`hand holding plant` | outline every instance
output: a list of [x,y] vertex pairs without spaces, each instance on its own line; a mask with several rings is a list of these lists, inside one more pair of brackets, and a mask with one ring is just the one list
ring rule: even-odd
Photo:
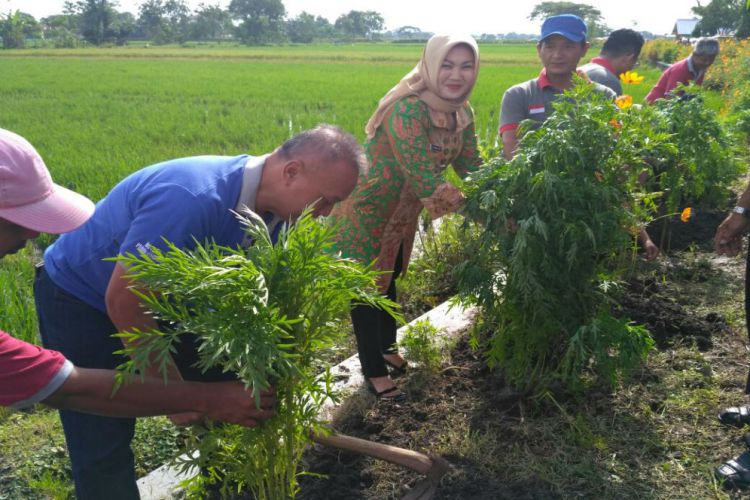
[[[317,416],[325,401],[335,399],[330,372],[323,369],[325,352],[342,336],[352,302],[366,303],[385,309],[400,319],[394,304],[377,293],[377,271],[332,253],[335,228],[322,225],[307,212],[290,228],[282,230],[274,246],[262,222],[244,218],[248,233],[256,243],[247,250],[200,244],[191,252],[172,247],[166,252],[119,258],[128,267],[130,277],[145,285],[141,292],[135,291],[162,324],[171,326],[160,331],[122,333],[131,341],[125,351],[132,359],[122,369],[132,375],[154,360],[161,360],[165,373],[168,354],[185,331],[198,336],[199,353],[198,369],[216,368],[236,374],[242,386],[252,395],[253,413],[240,419],[262,420],[264,424],[253,427],[207,425],[206,429],[195,429],[189,448],[198,450],[180,463],[185,470],[198,466],[206,473],[191,480],[188,490],[199,496],[204,483],[221,482],[221,492],[248,490],[258,499],[288,499],[297,493],[298,462],[311,435],[329,432]],[[228,409],[212,408],[213,415],[227,417]],[[228,395],[229,403],[245,396],[237,392]],[[275,401],[276,415],[270,413]],[[274,386],[275,396],[268,392]]]
[[433,220],[449,213],[455,212],[462,204],[464,200],[464,196],[460,189],[450,183],[446,182],[439,185],[435,190],[432,195],[422,200],[423,205],[427,210]]

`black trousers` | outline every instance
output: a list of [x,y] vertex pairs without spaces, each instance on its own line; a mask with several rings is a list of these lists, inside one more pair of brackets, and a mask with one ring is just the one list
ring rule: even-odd
[[[388,313],[380,309],[365,305],[357,305],[352,308],[351,316],[358,349],[358,353],[363,374],[368,378],[381,377],[389,374],[383,358],[383,354],[397,353],[396,341],[397,327],[395,319]],[[396,279],[400,274],[403,266],[403,253],[401,248],[397,256],[390,284],[385,295],[394,302],[397,298]]]

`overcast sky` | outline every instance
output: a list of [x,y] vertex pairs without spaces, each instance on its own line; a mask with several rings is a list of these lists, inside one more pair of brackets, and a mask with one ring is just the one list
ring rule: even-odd
[[[505,33],[511,32],[536,33],[539,29],[539,23],[529,21],[528,16],[534,6],[541,1],[497,0],[462,0],[450,7],[436,8],[437,0],[282,0],[286,8],[288,17],[293,17],[304,11],[316,15],[321,15],[334,22],[337,17],[351,10],[375,10],[384,17],[387,29],[393,29],[406,25],[415,26],[425,31],[434,32]],[[597,7],[602,13],[606,24],[613,29],[629,27],[658,34],[670,33],[677,18],[692,18],[691,7],[696,5],[696,0],[577,0]],[[28,13],[39,19],[48,15],[61,13],[65,0],[0,0],[0,12],[20,10]],[[131,12],[137,15],[138,7],[143,0],[120,0],[118,10]],[[186,0],[187,4],[193,8],[202,3],[226,7],[230,0]]]

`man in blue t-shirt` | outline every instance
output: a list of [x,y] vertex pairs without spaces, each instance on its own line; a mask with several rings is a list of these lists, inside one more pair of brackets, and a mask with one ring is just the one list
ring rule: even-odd
[[[41,334],[45,346],[59,351],[78,366],[93,368],[114,368],[125,360],[114,353],[123,344],[111,334],[122,331],[155,329],[156,321],[144,311],[137,296],[131,292],[125,267],[105,259],[129,253],[149,252],[153,248],[166,249],[166,240],[185,250],[195,248],[195,242],[213,241],[226,246],[247,245],[243,228],[234,212],[249,209],[264,218],[273,234],[279,224],[293,221],[309,205],[317,216],[326,216],[335,203],[347,197],[355,186],[359,173],[367,169],[363,150],[354,137],[334,126],[322,125],[293,137],[270,154],[257,157],[242,155],[234,157],[206,156],[178,159],[146,167],[123,180],[97,205],[93,216],[81,228],[60,238],[44,254],[44,268],[36,275],[35,294]],[[135,419],[117,419],[60,411],[71,460],[78,499],[135,499],[139,497],[135,479],[133,457],[130,445],[134,430]],[[169,379],[224,381],[228,376],[219,372],[203,374],[192,366],[196,356],[194,339],[187,336],[173,357]],[[174,423],[185,424],[195,420],[195,413],[170,416]],[[158,374],[155,367],[147,374]]]
[[[220,383],[176,382],[165,385],[162,378],[144,377],[114,391],[116,371],[76,367],[60,353],[24,342],[0,331],[0,405],[18,409],[40,402],[56,408],[63,408],[101,415],[134,417],[191,411],[202,412],[212,419],[250,426],[273,415],[274,397],[271,393],[263,395],[261,408],[257,408],[250,392],[238,381]],[[41,156],[26,139],[8,130],[0,129],[0,258],[18,251],[42,232],[58,234],[74,230],[87,221],[94,211],[94,204],[87,198],[54,183]]]

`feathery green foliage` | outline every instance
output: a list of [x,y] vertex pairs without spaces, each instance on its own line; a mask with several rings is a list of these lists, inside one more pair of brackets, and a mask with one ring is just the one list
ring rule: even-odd
[[438,343],[437,335],[439,331],[427,318],[408,326],[402,338],[399,342],[399,346],[403,348],[406,359],[416,362],[424,372],[434,374],[440,367],[442,359],[441,347]]
[[150,359],[157,359],[164,371],[167,355],[183,332],[192,332],[200,338],[199,365],[202,369],[218,367],[235,374],[259,396],[259,390],[274,386],[278,398],[277,416],[255,428],[244,428],[232,425],[212,426],[195,432],[190,445],[199,452],[182,462],[181,467],[199,466],[207,472],[193,480],[190,490],[199,495],[203,484],[221,481],[224,495],[232,489],[248,489],[259,499],[282,499],[294,497],[297,491],[297,465],[311,432],[326,432],[318,417],[321,406],[334,397],[330,373],[318,374],[317,369],[323,353],[334,345],[353,301],[375,305],[395,314],[395,304],[377,295],[376,271],[332,254],[332,241],[336,229],[319,223],[307,212],[295,225],[281,231],[277,244],[273,245],[263,223],[251,218],[244,218],[248,233],[256,242],[248,249],[235,249],[212,245],[200,245],[190,253],[172,246],[168,252],[155,251],[153,255],[128,256],[118,259],[129,268],[129,275],[148,289],[139,293],[156,318],[174,326],[171,330],[121,334],[134,342],[124,351],[132,357],[124,368],[130,374],[141,372]]
[[703,95],[705,91],[694,85],[677,87],[676,92],[686,91],[685,97],[679,98],[657,100],[654,104],[659,121],[658,126],[664,132],[670,134],[674,147],[671,154],[653,163],[659,185],[659,189],[665,193],[665,204],[667,212],[673,212],[686,205],[700,201],[708,208],[718,208],[723,209],[729,194],[729,186],[742,172],[738,156],[737,147],[731,136],[717,118],[715,111],[709,109],[704,103]]
[[[612,318],[609,313],[611,298],[634,238],[626,229],[637,227],[648,206],[629,194],[641,192],[637,179],[644,165],[635,142],[644,136],[622,132],[627,117],[589,85],[579,85],[555,104],[556,111],[541,128],[527,133],[522,139],[518,155],[509,163],[497,157],[469,179],[466,213],[483,224],[485,229],[476,241],[470,241],[472,258],[460,269],[461,298],[482,307],[487,328],[494,331],[486,345],[491,364],[502,368],[512,384],[539,391],[556,379],[571,388],[580,387],[582,370],[589,368],[612,382],[618,373],[633,367],[651,349],[651,340],[645,329]],[[651,134],[647,138],[655,148],[667,141],[665,135]],[[641,200],[650,200],[648,193],[642,193]]]

